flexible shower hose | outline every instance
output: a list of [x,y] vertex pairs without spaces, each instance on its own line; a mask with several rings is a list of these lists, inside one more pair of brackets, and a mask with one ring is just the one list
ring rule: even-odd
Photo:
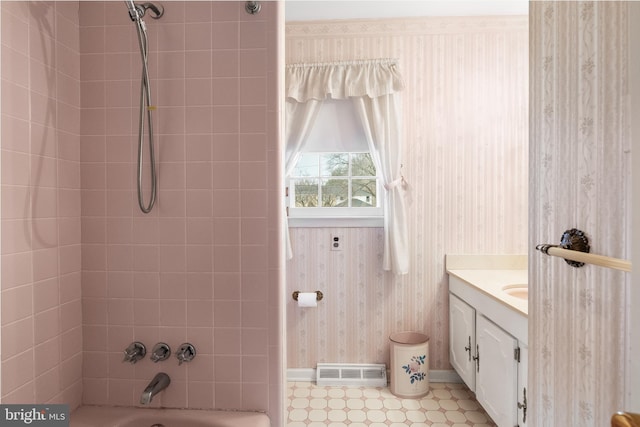
[[[148,50],[148,41],[145,24],[142,19],[135,20],[139,43],[142,61],[142,69],[139,116],[138,151],[137,174],[137,185],[139,208],[145,213],[150,213],[156,201],[157,185],[157,180],[155,164],[154,146],[152,116],[152,112],[154,108],[151,102],[151,94],[148,70],[147,54]],[[148,147],[150,167],[151,193],[148,204],[145,203],[143,191],[143,169],[145,133],[145,114],[148,126]]]

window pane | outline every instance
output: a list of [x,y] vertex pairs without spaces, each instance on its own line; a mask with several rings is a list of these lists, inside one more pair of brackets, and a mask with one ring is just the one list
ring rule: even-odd
[[289,205],[291,209],[288,213],[294,217],[335,217],[346,218],[354,216],[382,216],[382,211],[377,194],[378,179],[371,155],[367,152],[358,151],[354,152],[330,152],[302,153],[299,157],[298,162],[288,180],[290,190]]
[[299,158],[295,167],[293,171],[292,176],[301,177],[317,177],[319,172],[319,154],[302,154]]
[[322,179],[322,207],[348,207],[348,179],[333,178],[331,179]]
[[352,176],[376,176],[376,169],[374,165],[370,153],[353,153],[352,156]]
[[318,179],[298,179],[294,181],[295,207],[318,207]]
[[352,179],[352,207],[377,207],[376,192],[376,179]]
[[349,153],[333,153],[331,154],[326,154],[322,155],[321,160],[321,176],[348,176],[349,170]]

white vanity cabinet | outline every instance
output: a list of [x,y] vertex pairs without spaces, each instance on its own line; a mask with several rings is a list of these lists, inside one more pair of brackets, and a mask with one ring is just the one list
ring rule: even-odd
[[458,374],[469,388],[476,393],[476,398],[498,427],[526,427],[526,405],[524,395],[526,389],[527,369],[526,317],[519,313],[514,312],[506,305],[492,300],[490,296],[456,277],[450,276],[449,314],[450,318],[450,362]]

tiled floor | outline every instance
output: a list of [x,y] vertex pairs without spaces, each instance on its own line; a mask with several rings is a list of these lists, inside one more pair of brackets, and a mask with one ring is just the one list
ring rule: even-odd
[[431,426],[436,427],[464,427],[468,426],[483,427],[494,427],[495,425],[477,402],[474,395],[463,384],[431,383],[429,393],[422,399],[400,399],[391,394],[388,388],[340,387],[319,387],[309,382],[289,382],[288,387],[288,420],[287,427],[322,427],[326,426],[337,427],[341,426],[358,427],[402,427],[406,426],[417,427]]

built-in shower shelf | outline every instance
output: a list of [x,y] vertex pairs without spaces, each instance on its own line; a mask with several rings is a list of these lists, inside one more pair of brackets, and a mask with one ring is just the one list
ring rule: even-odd
[[317,385],[322,386],[338,386],[347,385],[377,387],[383,387],[387,385],[387,379],[386,366],[383,364],[350,364],[328,363],[319,363],[317,366],[316,377]]

